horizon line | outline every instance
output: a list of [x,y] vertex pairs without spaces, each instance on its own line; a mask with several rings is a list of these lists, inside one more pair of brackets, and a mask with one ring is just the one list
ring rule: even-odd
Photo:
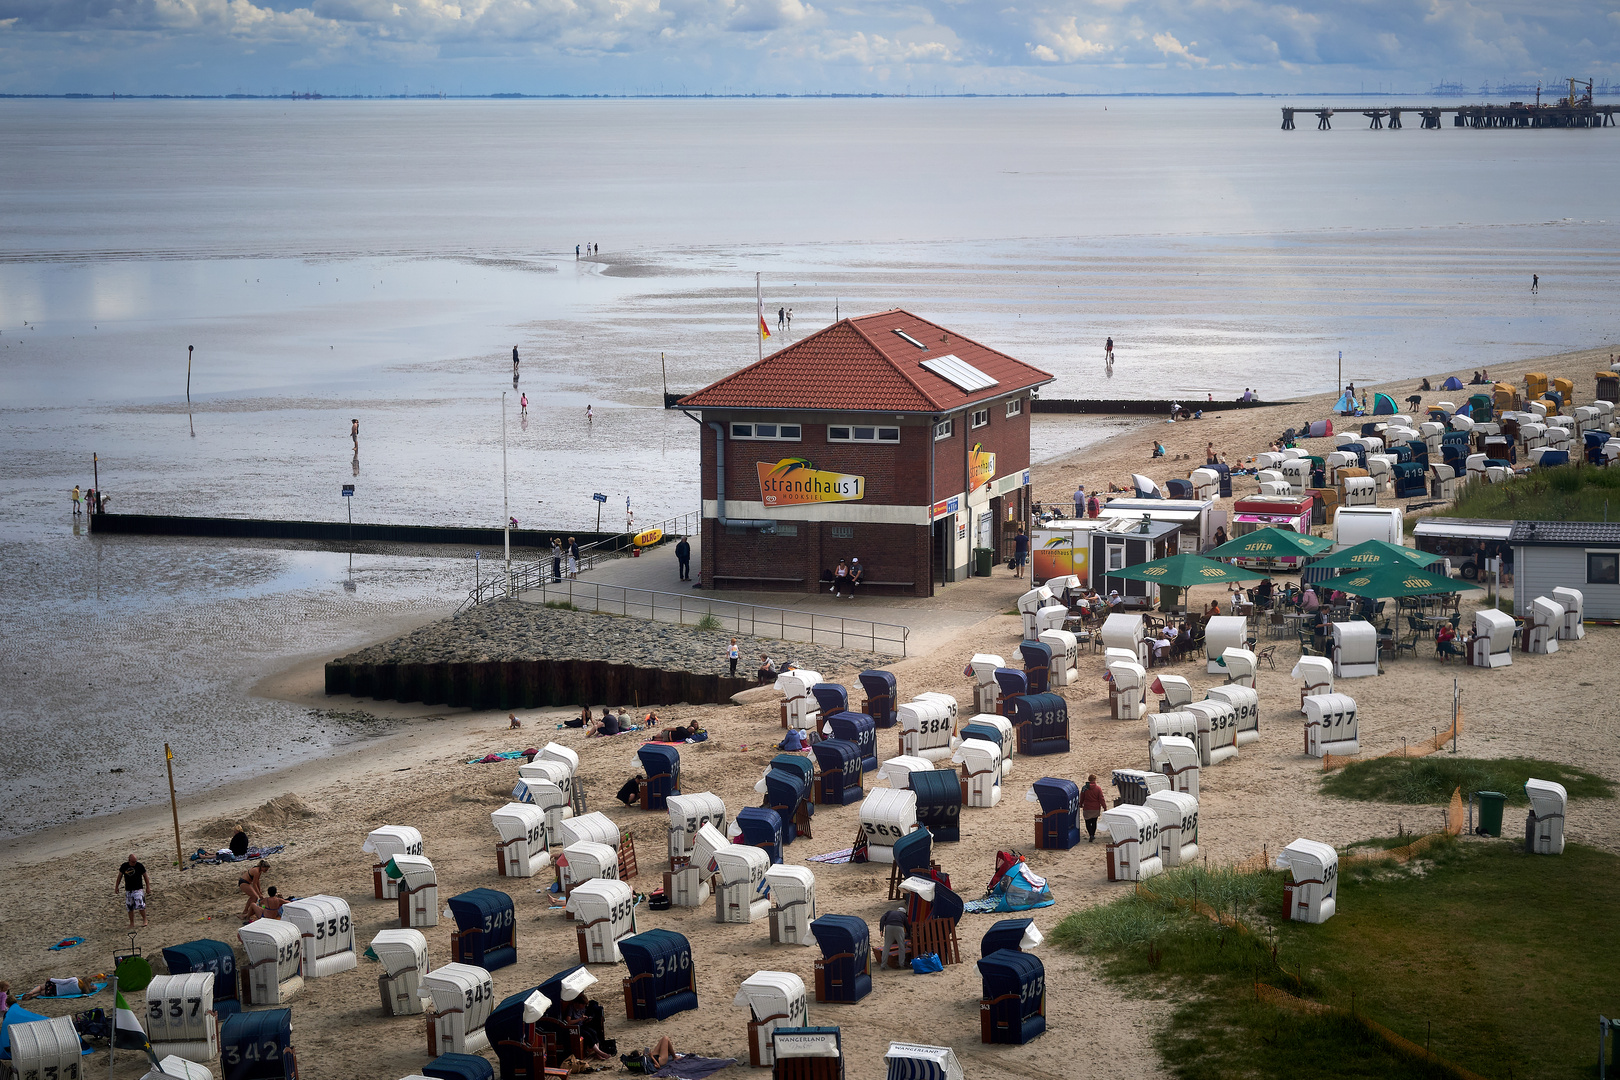
[[[1481,95],[1456,95],[1433,92],[1374,92],[1341,90],[1337,91],[1262,91],[1094,92],[1062,91],[1040,92],[963,92],[947,93],[873,92],[635,93],[546,93],[500,92],[480,94],[452,94],[440,92],[381,94],[341,94],[316,91],[262,94],[247,93],[183,94],[164,93],[0,92],[0,100],[301,100],[381,101],[404,100],[756,100],[949,98],[953,99],[1102,98],[1251,98],[1314,97],[1359,98],[1476,97]],[[1620,96],[1620,87],[1606,93],[1594,96]]]

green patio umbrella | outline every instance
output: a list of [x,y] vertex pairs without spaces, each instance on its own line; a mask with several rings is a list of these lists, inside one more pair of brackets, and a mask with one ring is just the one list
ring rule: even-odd
[[1319,554],[1332,548],[1332,540],[1276,527],[1267,527],[1230,540],[1206,553],[1208,558],[1296,558]]
[[1165,587],[1185,589],[1197,585],[1256,580],[1266,577],[1264,573],[1252,571],[1192,554],[1183,553],[1116,571],[1107,571],[1108,576],[1149,582]]
[[1319,583],[1323,587],[1338,590],[1348,594],[1378,599],[1477,590],[1479,586],[1431,573],[1413,565],[1386,565],[1348,573]]
[[1311,566],[1332,569],[1365,570],[1383,566],[1424,567],[1442,561],[1444,556],[1424,552],[1376,539],[1370,539],[1315,561]]

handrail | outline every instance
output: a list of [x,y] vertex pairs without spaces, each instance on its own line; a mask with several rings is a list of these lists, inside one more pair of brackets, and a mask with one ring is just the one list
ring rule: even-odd
[[690,626],[709,616],[720,622],[722,629],[733,630],[739,635],[766,636],[788,641],[832,644],[845,648],[863,646],[874,652],[907,655],[908,626],[785,608],[570,579],[559,582],[550,581],[548,572],[514,589],[514,594],[538,591],[540,603],[568,603],[581,610],[606,612]]
[[[479,583],[458,606],[452,616],[458,616],[477,605],[533,589],[550,577],[550,553],[530,561],[513,565],[510,593],[503,575],[498,571],[490,575],[489,580]],[[701,513],[695,510],[637,529],[634,533],[622,532],[581,547],[578,570],[582,572],[592,570],[601,557],[630,547],[635,535],[653,528],[662,529],[666,535],[694,535],[700,525]]]

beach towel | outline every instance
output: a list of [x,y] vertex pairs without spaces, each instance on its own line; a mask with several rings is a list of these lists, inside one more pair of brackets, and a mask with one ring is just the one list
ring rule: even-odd
[[241,857],[234,856],[227,848],[212,853],[200,848],[190,856],[190,861],[198,865],[219,865],[227,863],[254,861],[273,855],[286,852],[286,845],[278,844],[248,849]]
[[83,937],[76,936],[61,939],[55,944],[49,946],[49,951],[59,951],[72,948],[86,941]]
[[650,1075],[661,1077],[679,1078],[677,1080],[701,1080],[736,1063],[736,1059],[708,1058],[695,1055],[680,1055]]
[[807,861],[829,864],[846,864],[852,862],[854,853],[854,848],[846,848],[820,855],[812,855],[807,857]]
[[524,757],[531,752],[523,751],[509,751],[507,752],[493,752],[477,759],[472,759],[464,762],[469,765],[488,763],[498,763]]
[[[98,993],[108,985],[108,980],[103,979],[93,983],[93,989],[88,993],[79,993],[78,988],[78,979],[53,979],[49,980],[57,986],[57,993],[51,996],[58,1000],[74,998],[84,998],[92,996]],[[72,992],[62,993],[63,986],[73,986]]]

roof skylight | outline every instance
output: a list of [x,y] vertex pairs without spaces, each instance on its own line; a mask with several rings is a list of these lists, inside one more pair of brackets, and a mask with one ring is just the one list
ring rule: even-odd
[[904,331],[896,328],[893,332],[908,342],[920,349],[927,350],[928,346],[910,335]]

